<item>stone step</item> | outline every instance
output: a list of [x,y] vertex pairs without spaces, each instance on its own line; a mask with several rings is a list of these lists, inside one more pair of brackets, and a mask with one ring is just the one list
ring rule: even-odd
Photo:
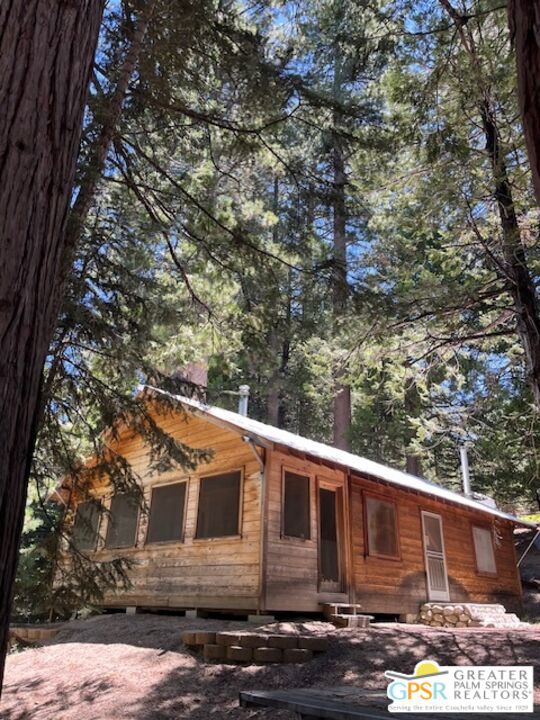
[[471,614],[479,613],[484,614],[491,614],[502,615],[506,614],[506,609],[503,605],[499,604],[490,604],[468,603],[461,603],[462,605],[470,610]]
[[[509,628],[527,624],[521,622],[518,616],[513,613],[508,613],[502,604],[462,603],[424,603],[421,607],[418,619],[424,624],[440,627],[449,626],[461,627],[465,626],[474,627]],[[455,611],[455,607],[463,609],[463,616]],[[459,614],[459,622],[455,622],[455,614]],[[470,619],[466,620],[468,614]]]

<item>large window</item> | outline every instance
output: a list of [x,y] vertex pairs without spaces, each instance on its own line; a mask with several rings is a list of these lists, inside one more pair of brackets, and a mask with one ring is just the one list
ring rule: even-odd
[[285,471],[283,481],[283,535],[290,537],[295,537],[303,539],[310,539],[311,535],[310,520],[310,477]]
[[151,503],[147,537],[147,543],[180,541],[182,537],[184,512],[187,482],[180,482],[172,484],[157,486],[152,489]]
[[396,508],[393,502],[387,501],[369,496],[365,497],[368,552],[371,555],[393,558],[399,558],[399,549]]
[[478,572],[493,575],[497,573],[494,549],[492,530],[486,527],[473,526],[473,537],[476,560],[476,564]]
[[72,539],[76,548],[82,551],[96,550],[98,536],[101,506],[99,502],[95,500],[89,500],[78,504],[73,527]]
[[109,548],[118,548],[131,547],[135,545],[136,538],[139,504],[137,499],[134,494],[122,493],[112,496],[106,539],[106,546]]
[[196,538],[209,538],[239,535],[240,492],[241,488],[241,475],[240,471],[225,474],[201,478],[200,483],[198,509]]

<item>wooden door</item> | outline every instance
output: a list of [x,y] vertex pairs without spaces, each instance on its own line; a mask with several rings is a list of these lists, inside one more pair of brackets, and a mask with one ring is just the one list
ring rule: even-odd
[[430,512],[422,511],[422,524],[425,562],[427,581],[428,596],[429,600],[438,601],[450,601],[445,551],[442,520],[441,516]]
[[343,526],[342,517],[342,494],[341,489],[327,485],[319,484],[318,492],[319,524],[319,564],[320,590],[324,592],[342,592],[343,587],[342,552],[343,545],[342,530]]

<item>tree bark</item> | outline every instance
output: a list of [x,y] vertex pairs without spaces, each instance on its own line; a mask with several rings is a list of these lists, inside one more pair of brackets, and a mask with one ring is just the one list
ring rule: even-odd
[[62,290],[62,270],[69,261],[65,231],[86,98],[103,9],[103,0],[80,0],[73,2],[42,0],[3,0],[0,9],[0,224],[2,235],[0,249],[0,686],[3,675],[12,591],[25,506],[26,494],[38,419],[42,371],[60,305]]
[[487,152],[491,161],[493,182],[493,195],[498,209],[502,234],[501,252],[502,256],[501,268],[507,291],[512,299],[516,322],[517,333],[524,351],[527,380],[533,396],[536,408],[540,410],[540,313],[534,280],[529,269],[516,213],[511,184],[500,139],[495,110],[496,104],[489,84],[484,77],[476,46],[474,37],[467,27],[468,18],[461,16],[448,0],[440,0],[441,4],[449,14],[455,25],[463,46],[477,75],[479,96],[478,109],[482,122]]
[[[332,198],[333,220],[333,313],[336,320],[342,317],[347,307],[349,291],[347,273],[347,214],[345,190],[347,182],[344,141],[339,132],[340,118],[338,110],[335,109],[333,118],[334,128],[332,134],[332,159],[333,181]],[[350,385],[346,382],[346,368],[339,364],[334,370],[333,407],[333,441],[335,447],[350,451],[350,431],[352,416]],[[340,39],[343,29],[343,5],[339,1],[336,7],[336,41],[334,49],[333,95],[336,102],[343,100],[344,60]]]
[[118,72],[118,78],[114,91],[108,99],[103,111],[103,122],[99,135],[92,147],[79,188],[76,199],[70,212],[67,233],[68,245],[73,246],[77,244],[100,182],[107,158],[108,151],[114,138],[121,118],[128,86],[141,54],[150,19],[155,7],[155,2],[148,0],[137,20],[129,46]]
[[[333,151],[333,171],[334,175],[333,198],[333,314],[338,319],[344,312],[346,308],[348,295],[347,270],[346,210],[345,195],[346,175],[342,144],[341,139],[334,134]],[[334,430],[334,446],[344,450],[350,450],[349,434],[352,414],[351,405],[351,389],[344,379],[345,371],[344,367],[337,367],[335,371],[333,404]]]
[[520,109],[529,161],[531,169],[534,189],[537,201],[540,206],[540,4],[535,0],[509,0],[508,7],[509,26],[515,48]]

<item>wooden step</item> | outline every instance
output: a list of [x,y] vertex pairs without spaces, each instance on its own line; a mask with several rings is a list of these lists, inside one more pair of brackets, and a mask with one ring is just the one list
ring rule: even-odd
[[323,603],[322,608],[323,614],[327,617],[339,614],[354,615],[358,614],[358,612],[363,607],[359,604],[345,603],[336,602],[338,603]]
[[372,615],[356,614],[353,615],[349,614],[334,614],[329,617],[330,621],[339,627],[360,628],[367,628],[370,626],[370,622],[374,619]]

